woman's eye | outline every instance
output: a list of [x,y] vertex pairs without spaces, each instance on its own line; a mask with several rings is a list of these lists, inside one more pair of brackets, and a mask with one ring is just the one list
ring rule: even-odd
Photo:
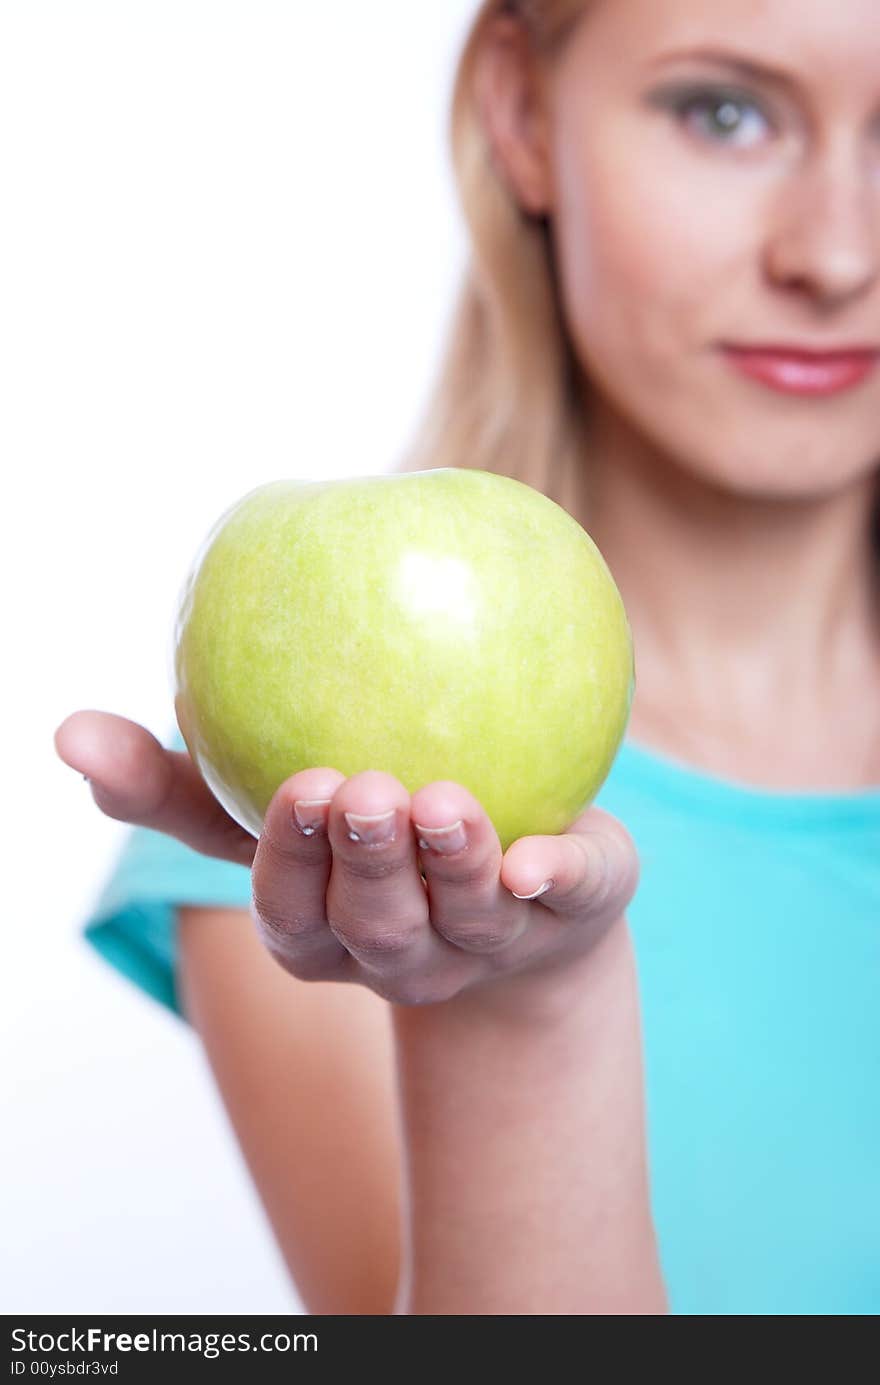
[[[696,129],[697,133],[713,142],[739,147],[749,147],[758,141],[771,125],[758,104],[742,94],[715,89],[699,89],[673,96],[666,104],[670,105],[677,119],[686,125]],[[756,139],[756,116],[758,126]]]

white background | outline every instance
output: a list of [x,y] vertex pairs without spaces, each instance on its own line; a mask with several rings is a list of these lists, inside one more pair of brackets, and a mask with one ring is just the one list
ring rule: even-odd
[[127,829],[98,813],[85,783],[54,756],[52,731],[73,709],[115,710],[165,737],[174,723],[167,659],[176,595],[191,560],[215,517],[249,488],[280,477],[391,471],[422,414],[466,250],[448,153],[447,120],[454,66],[477,0],[326,0],[200,0],[5,0],[0,15],[0,448],[3,468],[3,958],[0,1005],[3,1047],[0,1311],[18,1313],[301,1311],[226,1119],[198,1041],[186,1027],[114,973],[81,942],[78,930]]

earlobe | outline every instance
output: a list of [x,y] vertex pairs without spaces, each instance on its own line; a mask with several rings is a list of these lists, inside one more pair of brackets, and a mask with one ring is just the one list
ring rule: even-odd
[[476,100],[490,149],[493,166],[525,213],[538,216],[550,211],[550,196],[545,113],[535,60],[529,50],[527,34],[515,20],[499,19],[486,36],[476,60],[474,79]]

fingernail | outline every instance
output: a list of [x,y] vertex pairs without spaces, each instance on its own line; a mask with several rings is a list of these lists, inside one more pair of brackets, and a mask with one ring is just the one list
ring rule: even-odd
[[514,897],[523,900],[533,900],[547,893],[552,887],[555,882],[551,879],[543,883],[536,891],[531,894],[518,894],[517,892],[511,891]]
[[383,814],[375,815],[359,815],[346,812],[344,816],[349,829],[349,839],[369,845],[379,844],[393,840],[395,826],[396,808]]
[[294,816],[296,824],[304,836],[312,836],[318,831],[326,831],[327,809],[331,800],[326,798],[317,800],[298,800],[294,802]]
[[431,849],[440,854],[452,854],[463,849],[467,841],[463,820],[458,821],[446,827],[429,829],[416,823],[415,827],[418,835],[418,844],[423,849]]

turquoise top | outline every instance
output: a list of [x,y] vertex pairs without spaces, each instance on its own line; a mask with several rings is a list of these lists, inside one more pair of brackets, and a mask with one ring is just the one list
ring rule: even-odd
[[[595,803],[625,823],[639,850],[642,878],[628,914],[637,954],[642,1008],[653,1207],[672,1312],[699,1315],[875,1315],[880,1309],[880,789],[851,793],[782,793],[758,790],[698,772],[681,762],[626,740]],[[181,1015],[175,976],[175,906],[181,903],[248,907],[249,870],[200,856],[174,840],[144,829],[133,829],[85,925],[85,937],[108,961],[158,1001]]]

